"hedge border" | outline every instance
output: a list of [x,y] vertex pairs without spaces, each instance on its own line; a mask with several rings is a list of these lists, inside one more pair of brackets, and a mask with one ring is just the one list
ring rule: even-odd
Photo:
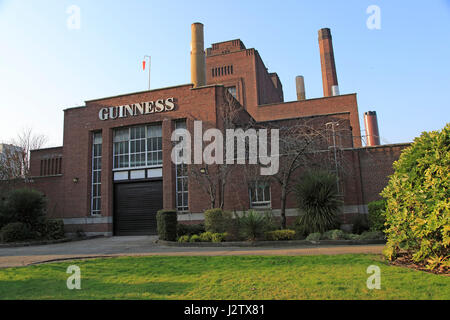
[[314,245],[318,246],[335,245],[367,245],[386,244],[386,240],[326,240],[312,241],[302,240],[268,241],[253,241],[231,242],[226,242],[216,243],[208,242],[182,243],[171,241],[158,240],[157,243],[159,244],[176,247],[275,247],[302,246],[309,246]]

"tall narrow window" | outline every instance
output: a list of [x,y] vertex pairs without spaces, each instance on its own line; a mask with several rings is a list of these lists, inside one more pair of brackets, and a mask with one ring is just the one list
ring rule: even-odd
[[102,137],[101,132],[93,133],[93,139],[92,162],[92,192],[91,215],[97,215],[101,214],[101,171],[102,149]]
[[[178,159],[176,159],[176,203],[177,211],[184,212],[189,210],[188,203],[188,171],[187,164],[183,163],[179,163]],[[186,129],[186,121],[182,120],[175,123],[175,129]],[[183,137],[180,138],[183,139]]]
[[230,94],[236,99],[237,99],[236,90],[236,86],[231,86],[233,87],[228,87],[227,89]]
[[267,208],[271,206],[271,197],[270,184],[267,182],[255,181],[257,182],[252,183],[249,188],[249,194],[252,208]]
[[129,168],[129,128],[121,129],[115,130],[114,135],[114,168]]
[[147,160],[147,166],[155,166],[162,165],[162,128],[160,124],[158,125],[147,126],[147,153],[148,151]]

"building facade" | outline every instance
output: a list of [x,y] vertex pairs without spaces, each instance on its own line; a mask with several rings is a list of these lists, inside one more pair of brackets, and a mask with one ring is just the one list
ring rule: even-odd
[[[300,93],[298,101],[284,102],[282,83],[277,74],[268,72],[257,50],[247,49],[240,39],[212,44],[211,48],[203,49],[203,26],[195,23],[192,27],[192,83],[184,85],[133,93],[87,101],[85,105],[64,110],[64,138],[62,147],[31,151],[32,187],[42,191],[48,199],[48,217],[63,219],[68,233],[73,234],[82,230],[85,234],[122,235],[156,234],[156,212],[160,209],[177,209],[180,223],[195,223],[203,220],[203,211],[211,207],[211,200],[198,178],[193,177],[190,165],[173,162],[173,146],[172,135],[176,129],[186,129],[194,135],[195,121],[202,121],[204,128],[225,129],[224,110],[233,109],[233,126],[244,127],[248,124],[259,127],[276,122],[288,126],[297,121],[306,121],[313,127],[329,133],[329,147],[324,150],[325,157],[332,157],[346,173],[341,179],[342,193],[345,203],[342,216],[343,223],[349,223],[353,215],[367,213],[367,204],[378,198],[392,170],[392,164],[408,144],[363,146],[356,94],[339,94],[330,29],[319,30],[319,43],[323,75],[324,98],[308,99]],[[277,215],[280,210],[280,187],[271,181],[262,185],[244,180],[238,170],[230,174],[220,193],[226,210],[270,209]],[[291,194],[287,200],[288,223],[297,215],[295,199]],[[297,90],[304,92],[304,86]]]

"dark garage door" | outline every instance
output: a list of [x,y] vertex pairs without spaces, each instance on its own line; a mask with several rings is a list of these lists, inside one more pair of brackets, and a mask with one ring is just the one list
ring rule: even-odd
[[157,234],[156,214],[163,206],[162,181],[153,181],[151,182],[146,182],[119,184],[115,184],[114,209],[114,234],[117,236],[140,235],[153,235]]

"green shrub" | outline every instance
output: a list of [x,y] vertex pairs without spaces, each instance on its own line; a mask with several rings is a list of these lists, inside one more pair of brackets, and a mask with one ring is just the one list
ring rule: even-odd
[[228,234],[226,233],[214,233],[213,235],[212,233],[212,237],[211,239],[213,243],[219,243],[225,241],[226,237],[227,239]]
[[190,238],[190,236],[188,235],[184,235],[178,238],[178,242],[183,243],[185,243],[189,242]]
[[199,235],[192,235],[189,240],[189,242],[193,243],[196,242],[201,242],[201,239]]
[[278,230],[274,231],[265,232],[266,240],[271,241],[279,241],[294,240],[296,234],[294,230]]
[[205,229],[207,232],[218,233],[225,233],[230,226],[232,222],[232,216],[230,212],[223,211],[222,209],[210,209],[205,211],[204,216],[205,214]]
[[44,222],[40,223],[38,227],[37,226],[37,231],[40,237],[40,238],[45,239],[55,240],[64,238],[65,236],[64,228],[64,224],[62,220],[45,220]]
[[0,232],[1,240],[4,242],[16,242],[33,239],[35,236],[31,230],[29,226],[21,222],[14,222],[8,224],[2,228]]
[[177,237],[177,212],[174,210],[160,210],[157,214],[157,228],[159,239],[169,241],[176,241]]
[[239,225],[240,231],[245,240],[253,241],[259,238],[261,238],[265,231],[266,223],[267,225],[267,220],[265,216],[251,209],[248,213],[244,213],[239,219]]
[[336,181],[337,177],[327,172],[319,171],[312,171],[307,173],[302,177],[301,182],[296,185],[295,191],[299,210],[303,213],[298,219],[297,223],[302,233],[310,233],[323,232],[337,227],[338,223],[337,214],[342,203],[339,198]]
[[310,234],[306,237],[307,242],[308,241],[319,241],[321,238],[321,233],[312,233]]
[[369,230],[369,226],[367,216],[363,214],[357,214],[353,217],[352,224],[352,233],[357,234],[361,234],[364,232]]
[[379,201],[374,201],[369,203],[368,206],[368,224],[371,231],[384,231],[385,229],[385,224],[386,220],[384,214],[384,212],[386,208],[386,201],[384,200],[377,200]]
[[322,235],[321,239],[328,240],[345,240],[345,234],[342,230],[336,229],[335,230],[331,230],[324,233]]
[[415,139],[412,145],[403,151],[398,161],[393,164],[395,172],[391,177],[387,186],[382,193],[387,202],[385,215],[387,227],[386,231],[387,239],[387,244],[384,254],[390,260],[395,260],[399,252],[403,250],[416,262],[422,262],[427,263],[430,269],[438,268],[450,270],[450,177],[449,173],[450,163],[450,122],[441,131],[425,132],[419,137]]
[[385,238],[385,236],[383,232],[379,231],[365,231],[367,232],[363,232],[359,237],[360,240],[384,240]]
[[198,235],[205,232],[205,228],[204,224],[194,224],[192,225],[182,224],[181,223],[177,225],[177,233],[178,237],[180,237],[186,235],[190,236],[196,234]]
[[27,189],[18,189],[10,192],[7,197],[4,204],[5,208],[4,210],[6,215],[12,220],[8,222],[20,222],[32,227],[37,226],[45,220],[45,214],[46,202],[43,194],[35,190]]
[[351,233],[350,234],[346,233],[345,235],[344,233],[344,239],[347,240],[358,240],[360,239],[360,235]]
[[206,232],[204,233],[203,233],[199,235],[201,243],[202,242],[211,242],[212,240],[213,233],[211,232]]

